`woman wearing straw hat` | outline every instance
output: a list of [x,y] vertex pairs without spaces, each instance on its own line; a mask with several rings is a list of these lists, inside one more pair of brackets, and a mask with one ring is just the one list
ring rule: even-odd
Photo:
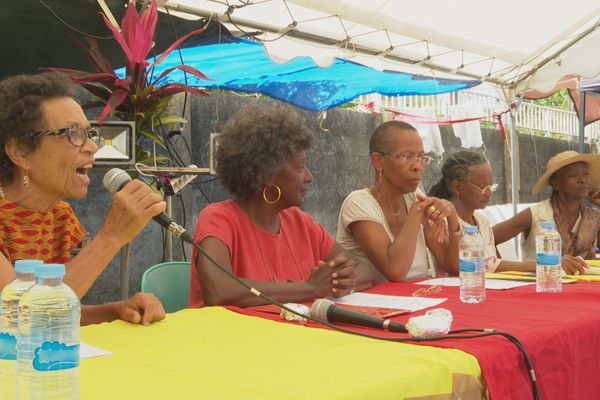
[[496,244],[509,240],[520,233],[524,233],[523,260],[535,260],[535,236],[540,229],[542,221],[554,221],[562,238],[563,268],[569,274],[583,273],[588,266],[583,260],[593,258],[600,229],[600,211],[583,205],[582,199],[587,199],[595,205],[600,206],[600,188],[596,187],[600,182],[600,155],[583,154],[573,151],[565,151],[554,156],[548,161],[546,171],[534,186],[531,193],[538,194],[548,183],[553,187],[551,197],[493,227]]

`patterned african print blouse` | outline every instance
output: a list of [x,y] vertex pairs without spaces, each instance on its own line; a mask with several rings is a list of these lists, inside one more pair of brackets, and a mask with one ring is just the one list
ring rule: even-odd
[[84,229],[77,219],[71,206],[66,202],[60,201],[55,204],[52,209],[46,212],[35,211],[20,206],[4,198],[0,198],[0,250],[13,265],[16,260],[25,259],[40,259],[47,263],[65,263],[69,261],[72,250],[78,246],[86,233]]

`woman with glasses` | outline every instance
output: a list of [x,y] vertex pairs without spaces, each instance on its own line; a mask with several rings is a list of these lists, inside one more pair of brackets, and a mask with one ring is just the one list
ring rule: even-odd
[[535,271],[535,264],[531,262],[514,262],[498,259],[496,250],[493,231],[489,221],[485,215],[477,210],[485,208],[491,199],[494,191],[499,187],[493,181],[493,176],[490,163],[483,155],[470,151],[460,151],[449,156],[444,163],[441,170],[442,178],[429,190],[429,195],[449,200],[453,203],[458,214],[460,223],[463,228],[467,226],[477,226],[485,245],[486,268],[488,272],[507,270],[516,271]]
[[338,221],[337,240],[361,261],[372,267],[377,275],[377,282],[410,280],[436,274],[435,267],[440,268],[437,272],[458,274],[458,243],[460,227],[456,211],[449,201],[428,196],[417,190],[425,167],[431,160],[424,152],[422,141],[418,132],[409,124],[397,121],[388,121],[377,127],[370,140],[370,158],[376,173],[376,182],[370,187],[352,192],[342,204]]
[[535,239],[543,221],[554,221],[562,240],[562,268],[569,274],[583,274],[588,267],[584,260],[595,258],[595,252],[600,234],[600,210],[586,206],[582,200],[587,200],[596,206],[600,206],[600,154],[583,154],[573,151],[565,151],[554,156],[548,161],[546,170],[531,190],[534,195],[539,194],[545,186],[550,185],[553,190],[549,198],[519,213],[512,218],[494,226],[495,244],[503,243],[523,232],[523,259],[534,262],[536,258]]
[[[99,137],[98,131],[92,128],[75,98],[70,80],[59,75],[46,73],[34,75],[20,75],[0,81],[0,144],[3,150],[0,154],[0,290],[16,276],[12,266],[17,259],[38,259],[48,263],[64,263],[67,267],[65,281],[80,297],[84,295],[123,245],[132,241],[151,218],[165,209],[165,202],[141,181],[132,181],[113,197],[113,203],[99,233],[72,260],[70,255],[83,239],[85,232],[65,198],[83,198],[87,193],[89,183],[88,170],[92,167]],[[139,294],[126,301],[82,308],[82,323],[91,323],[119,318],[145,323],[164,318],[164,311],[159,301],[150,294]]]

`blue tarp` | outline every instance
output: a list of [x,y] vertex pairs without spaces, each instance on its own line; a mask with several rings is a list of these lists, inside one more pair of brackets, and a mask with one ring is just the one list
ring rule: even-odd
[[[477,86],[481,81],[440,79],[390,71],[381,71],[343,59],[339,58],[328,68],[319,68],[309,56],[296,58],[285,64],[277,64],[268,57],[261,43],[237,38],[223,43],[207,43],[181,49],[181,54],[184,63],[198,69],[214,80],[206,81],[187,74],[187,84],[210,89],[224,89],[241,92],[260,93],[281,100],[310,111],[322,111],[346,103],[360,95],[376,92],[385,95],[425,95],[445,93]],[[181,64],[180,54],[174,50],[154,71],[155,76],[161,73],[164,69]],[[186,83],[183,71],[174,71],[158,84],[177,83]]]

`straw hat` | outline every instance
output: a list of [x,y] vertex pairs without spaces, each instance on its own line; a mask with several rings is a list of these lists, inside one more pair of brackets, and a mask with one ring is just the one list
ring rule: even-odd
[[568,165],[578,162],[586,162],[590,168],[590,173],[592,180],[592,185],[595,186],[600,184],[600,155],[587,153],[581,154],[575,151],[568,150],[557,154],[548,161],[545,173],[541,176],[534,186],[532,192],[534,195],[539,194],[544,187],[549,184],[550,177],[558,170]]

